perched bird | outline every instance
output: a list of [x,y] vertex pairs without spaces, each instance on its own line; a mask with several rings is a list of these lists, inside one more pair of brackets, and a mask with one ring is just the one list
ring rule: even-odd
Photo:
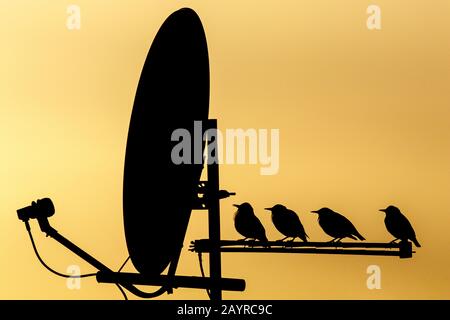
[[305,242],[307,242],[308,237],[302,224],[297,214],[293,211],[280,204],[278,204],[270,208],[265,208],[265,210],[271,211],[272,221],[277,230],[286,237],[280,240],[282,241],[286,239],[292,237],[292,242],[297,236]]
[[416,237],[415,231],[412,226],[408,220],[401,212],[397,207],[391,205],[384,209],[378,210],[385,213],[386,215],[384,222],[389,233],[390,233],[396,238],[391,242],[395,242],[397,240],[410,240],[414,243],[416,247],[421,247],[421,246]]
[[334,238],[331,242],[340,241],[346,237],[351,238],[355,240],[365,240],[365,238],[359,233],[351,222],[347,218],[340,214],[328,208],[322,208],[311,213],[318,213],[318,220],[319,224],[325,233]]
[[239,205],[234,204],[238,209],[234,217],[234,222],[236,230],[243,236],[245,237],[244,240],[249,239],[256,239],[262,241],[268,241],[265,230],[262,224],[255,214],[253,208],[249,203],[246,202]]

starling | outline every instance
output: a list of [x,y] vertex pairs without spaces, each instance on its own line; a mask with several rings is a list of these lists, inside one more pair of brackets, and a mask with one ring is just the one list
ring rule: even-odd
[[320,225],[324,232],[333,238],[332,242],[338,242],[347,237],[351,238],[355,240],[365,240],[365,238],[359,233],[351,222],[347,218],[340,214],[328,208],[322,208],[316,211],[311,211],[318,214],[318,221]]
[[297,214],[293,211],[280,204],[278,204],[270,208],[265,208],[265,210],[271,211],[272,221],[277,230],[286,237],[280,240],[282,241],[286,239],[292,237],[292,242],[297,236],[306,243],[308,237],[302,224]]
[[392,234],[396,238],[391,242],[395,242],[397,240],[405,241],[410,240],[414,243],[416,247],[421,247],[421,246],[416,237],[415,231],[412,226],[408,220],[401,212],[397,207],[391,205],[384,209],[380,209],[379,211],[385,212],[386,216],[384,221],[388,232]]
[[256,216],[252,207],[249,203],[246,202],[239,205],[234,204],[238,209],[234,217],[234,222],[236,230],[243,236],[245,237],[244,240],[249,239],[256,239],[262,241],[268,241],[265,230],[259,219]]

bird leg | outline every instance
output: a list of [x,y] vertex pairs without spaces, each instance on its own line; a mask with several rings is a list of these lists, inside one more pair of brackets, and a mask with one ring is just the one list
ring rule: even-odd
[[[331,240],[330,243],[335,244],[336,244],[340,243],[343,238],[335,238]],[[337,249],[337,246],[336,247]]]
[[401,239],[397,238],[393,240],[389,243],[397,243],[395,242]]
[[252,239],[247,242],[251,244],[248,245],[248,247],[253,248],[254,247],[256,243],[256,239]]
[[292,239],[288,241],[286,241],[285,247],[293,247],[293,243],[296,237],[292,237]]
[[[236,240],[237,242],[246,242],[248,238],[249,237],[244,237],[246,238]],[[244,243],[244,247],[246,247],[246,244]]]
[[282,242],[288,238],[290,237],[285,237],[282,239],[276,241],[278,242]]
[[291,242],[292,242],[291,240],[287,241],[283,241],[287,239],[287,238],[291,238],[290,237],[286,237],[281,240],[278,241],[284,242],[283,243],[283,247],[292,247]]
[[247,247],[253,247],[256,239],[251,238],[247,237],[242,239],[236,240],[239,242],[245,242],[244,244],[244,248]]

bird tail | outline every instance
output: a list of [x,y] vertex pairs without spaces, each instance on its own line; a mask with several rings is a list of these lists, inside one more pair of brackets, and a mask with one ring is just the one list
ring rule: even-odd
[[411,239],[413,243],[414,243],[416,247],[421,247],[421,246],[417,239],[414,237],[415,238]]
[[358,232],[356,232],[355,235],[358,239],[362,241],[365,240],[367,240]]
[[303,240],[303,242],[308,242],[308,239],[306,238],[309,238],[307,234],[305,232],[305,235],[298,236],[299,238]]
[[308,240],[306,240],[310,237],[305,233],[303,233],[305,234],[300,237],[304,242],[308,242]]
[[[269,242],[269,241],[266,235],[264,234],[258,239],[262,242]],[[264,247],[269,248],[270,248],[270,245],[269,244],[265,244]]]

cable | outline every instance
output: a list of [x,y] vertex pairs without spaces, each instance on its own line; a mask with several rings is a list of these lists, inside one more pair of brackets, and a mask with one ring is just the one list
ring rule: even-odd
[[[92,273],[79,275],[75,276],[61,273],[53,269],[46,264],[41,257],[37,249],[34,239],[32,235],[31,229],[28,221],[27,220],[23,222],[25,222],[26,228],[30,238],[32,245],[34,251],[40,263],[49,271],[58,276],[65,278],[84,278],[98,275],[96,273]],[[154,292],[145,292],[140,290],[132,285],[127,287],[130,292],[140,297],[145,298],[153,298],[161,295],[167,291],[167,290],[164,286],[160,288]],[[126,294],[120,285],[116,283],[116,285],[126,300],[128,300]],[[123,265],[122,268],[129,259],[129,257]]]
[[[125,292],[122,287],[121,287],[119,283],[115,283],[117,287],[120,291],[122,294],[124,298],[124,300],[128,300],[128,298]],[[124,263],[121,266],[117,272],[120,273],[121,271],[125,266],[128,261],[129,261],[130,257],[131,256],[128,256]]]
[[122,294],[124,298],[124,300],[128,300],[128,298],[125,292],[122,287],[118,284],[116,283],[117,288],[119,289]]
[[139,297],[147,299],[150,298],[154,298],[160,296],[166,292],[167,292],[167,288],[163,286],[153,292],[145,292],[139,289],[132,285],[127,289],[127,290]]
[[[202,257],[202,253],[200,251],[198,254],[200,269],[202,277],[205,278],[205,275],[203,267]],[[210,299],[211,299],[210,289],[206,289],[207,294]]]
[[[143,298],[154,298],[159,296],[167,292],[167,287],[163,286],[155,291],[153,292],[145,292],[137,288],[133,285],[125,287],[128,291],[137,296]],[[117,287],[118,287],[125,299],[126,300],[128,300],[127,296],[121,285],[117,283],[115,283]],[[121,271],[129,260],[130,260],[130,256],[129,256],[118,270],[118,273],[122,272]]]
[[121,271],[125,266],[128,261],[129,261],[130,257],[129,255],[128,257],[122,265],[117,272],[121,272]]
[[79,275],[72,275],[64,274],[54,270],[45,263],[41,257],[38,251],[32,235],[31,231],[27,225],[27,231],[29,235],[34,251],[38,259],[43,266],[48,270],[54,274],[61,277],[68,278],[84,278],[89,277],[96,276],[96,273],[92,273]]

